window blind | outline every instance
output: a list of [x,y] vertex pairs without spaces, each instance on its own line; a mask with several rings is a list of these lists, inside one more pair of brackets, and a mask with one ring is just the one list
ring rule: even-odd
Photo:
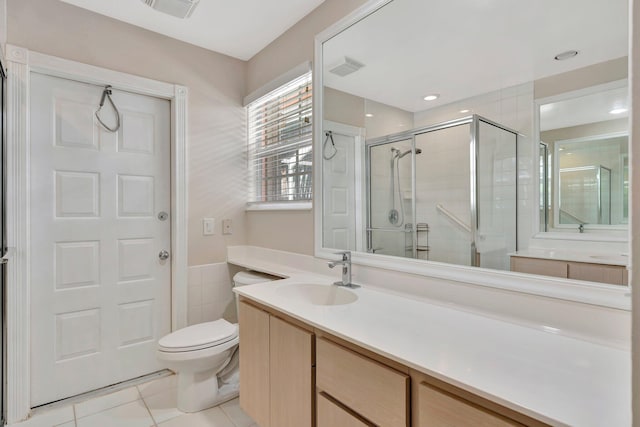
[[247,107],[248,126],[249,190],[249,203],[311,201],[312,194],[312,73],[308,72],[251,103]]

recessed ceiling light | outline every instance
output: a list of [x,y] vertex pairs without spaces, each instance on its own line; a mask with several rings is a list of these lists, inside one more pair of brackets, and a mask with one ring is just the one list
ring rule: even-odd
[[559,151],[564,151],[565,149],[561,147],[560,149],[559,147]]
[[370,113],[366,113],[365,116],[366,117],[370,118],[374,116],[374,115]]
[[464,109],[459,111],[461,112],[459,113],[468,113],[471,111],[468,109]]
[[423,99],[426,101],[432,101],[437,99],[441,96],[438,94],[432,94],[425,96]]
[[628,109],[624,108],[615,108],[611,110],[610,109],[609,113],[615,115],[624,113],[628,111]]
[[566,60],[574,57],[578,55],[578,51],[574,50],[570,50],[557,54],[554,58],[554,59],[559,61],[564,60]]

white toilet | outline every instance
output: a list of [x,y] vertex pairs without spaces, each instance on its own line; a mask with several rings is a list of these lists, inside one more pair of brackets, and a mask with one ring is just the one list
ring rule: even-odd
[[[184,412],[197,412],[216,405],[237,396],[239,391],[238,360],[238,326],[223,319],[194,325],[176,331],[159,339],[157,358],[177,374],[178,387],[177,394],[177,408]],[[234,286],[241,286],[274,280],[275,277],[255,272],[241,271],[233,277]]]

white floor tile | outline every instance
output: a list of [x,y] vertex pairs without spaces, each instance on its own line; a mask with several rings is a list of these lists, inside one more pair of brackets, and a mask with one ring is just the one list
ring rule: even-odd
[[159,427],[186,427],[184,426],[193,427],[235,427],[232,422],[218,406],[210,409],[196,413],[182,415],[160,424]]
[[73,406],[67,406],[48,410],[36,411],[34,415],[29,419],[23,422],[9,425],[9,427],[51,427],[66,423],[70,421],[73,422],[74,419]]
[[154,395],[144,398],[144,400],[156,423],[160,423],[184,414],[183,412],[177,409],[177,388],[173,387]]
[[70,421],[68,422],[63,424],[59,424],[53,427],[76,427],[76,425],[75,421]]
[[236,427],[250,427],[256,423],[241,409],[238,398],[237,398],[220,405],[221,408],[225,413],[232,421]]
[[164,392],[169,389],[177,387],[177,375],[171,375],[159,379],[142,384],[138,385],[138,388],[143,399],[156,394]]
[[140,396],[136,387],[132,387],[82,402],[75,405],[76,418],[81,418],[89,415],[98,413],[108,409],[123,405],[138,400]]
[[141,398],[140,400],[120,406],[82,418],[77,418],[77,427],[148,427],[156,425]]

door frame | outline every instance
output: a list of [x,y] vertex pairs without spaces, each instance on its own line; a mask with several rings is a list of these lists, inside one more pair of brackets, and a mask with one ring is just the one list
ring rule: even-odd
[[171,104],[171,216],[171,329],[175,330],[187,325],[187,141],[187,111],[188,87],[162,82],[30,51],[21,47],[6,44],[7,77],[7,239],[10,252],[10,260],[7,266],[7,310],[6,314],[7,338],[7,422],[12,423],[28,418],[31,409],[30,387],[30,263],[38,260],[30,260],[30,205],[29,201],[30,183],[30,139],[29,124],[30,74],[34,72],[96,85],[111,85],[116,89],[169,100]]

